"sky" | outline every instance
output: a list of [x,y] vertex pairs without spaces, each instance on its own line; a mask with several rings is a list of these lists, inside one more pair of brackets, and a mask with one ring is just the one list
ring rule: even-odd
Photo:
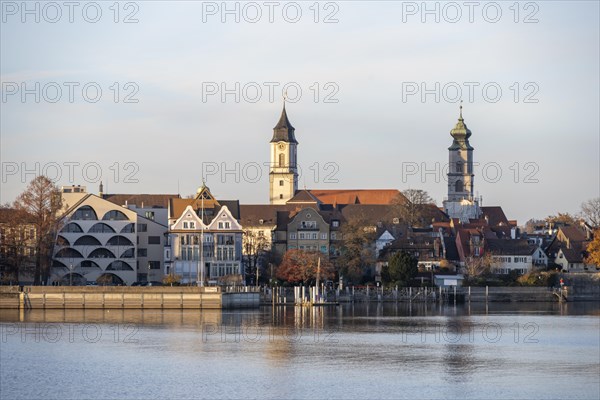
[[461,99],[465,121],[473,133],[470,141],[475,150],[475,191],[485,205],[499,205],[518,223],[560,212],[578,213],[582,201],[600,196],[599,2],[462,2],[341,1],[329,2],[164,2],[160,1],[47,3],[1,1],[0,36],[1,107],[0,112],[1,203],[12,202],[34,176],[45,173],[59,185],[81,184],[94,194],[102,180],[105,193],[194,193],[204,178],[217,199],[239,199],[242,204],[268,204],[268,174],[269,142],[287,92],[287,113],[296,130],[301,188],[340,189],[424,189],[441,205],[447,190],[444,172]]

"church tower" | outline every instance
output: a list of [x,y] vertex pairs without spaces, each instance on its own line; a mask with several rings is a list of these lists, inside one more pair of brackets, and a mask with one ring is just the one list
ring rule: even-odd
[[468,141],[472,133],[465,123],[462,114],[462,104],[460,107],[460,115],[457,123],[450,133],[453,138],[453,142],[449,149],[449,161],[447,178],[448,184],[448,194],[447,198],[444,202],[444,207],[447,214],[452,218],[458,218],[465,222],[469,219],[478,219],[481,213],[479,207],[478,201],[474,196],[473,148]]
[[270,171],[269,175],[270,183],[270,204],[284,204],[293,197],[298,188],[297,155],[297,147],[298,143],[295,138],[294,133],[295,129],[291,124],[288,118],[284,102],[282,113],[277,125],[273,129],[273,136],[270,142]]

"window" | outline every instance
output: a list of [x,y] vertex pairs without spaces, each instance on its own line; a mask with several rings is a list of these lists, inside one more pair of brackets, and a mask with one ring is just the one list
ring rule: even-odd
[[190,229],[195,229],[195,222],[191,221],[190,223],[189,221],[189,225]]
[[137,251],[137,256],[140,257],[147,257],[147,249],[145,248],[138,248]]
[[284,186],[284,181],[282,180],[279,181],[279,186]]
[[127,225],[121,229],[120,233],[135,233],[135,224],[132,223]]
[[149,261],[148,264],[149,269],[153,269],[156,270],[160,269],[160,261]]
[[82,236],[75,241],[74,245],[76,246],[80,246],[84,245],[89,246],[100,246],[101,244],[99,240],[92,236],[86,235]]
[[223,229],[223,222],[218,222],[218,229]]
[[459,180],[455,182],[455,192],[463,192],[464,190],[463,182]]
[[330,236],[332,240],[336,240],[336,232],[331,232]]
[[105,223],[97,223],[91,227],[88,232],[93,233],[115,233],[115,230],[110,226]]
[[317,240],[318,238],[318,233],[312,233],[311,238],[313,240]]
[[231,225],[230,227],[230,222],[225,222],[225,229],[230,229]]
[[339,221],[337,220],[333,220],[332,222],[332,226],[336,228],[339,227]]
[[321,233],[321,240],[327,240],[327,233]]
[[113,237],[108,240],[107,245],[116,246],[133,246],[133,244],[130,240],[123,236],[118,235]]
[[83,206],[76,210],[75,212],[71,218],[71,219],[76,220],[96,220],[98,219],[95,212],[92,207],[88,206]]
[[139,223],[138,226],[138,232],[147,232],[147,224]]
[[281,153],[279,155],[279,167],[284,167],[285,165],[285,154]]
[[146,211],[145,214],[145,216],[147,219],[154,220],[155,216],[155,213],[152,211]]
[[102,220],[128,220],[127,216],[122,212],[117,210],[112,210],[108,212],[103,216]]
[[320,251],[323,253],[327,253],[327,246],[324,245],[320,247]]
[[303,233],[299,233],[299,239],[305,239],[305,234]]
[[68,223],[61,231],[61,232],[72,233],[79,233],[83,232],[82,228],[77,224],[75,223]]
[[290,233],[290,238],[291,240],[295,240],[297,237],[296,233]]
[[283,199],[283,194],[280,194],[279,197],[281,199]]
[[188,226],[188,222],[183,222],[183,227],[184,229],[188,229],[189,225]]
[[153,245],[159,245],[160,243],[160,236],[149,236],[148,239],[148,244]]
[[393,224],[397,224],[395,225],[399,224],[400,220],[399,222],[399,218],[393,218]]

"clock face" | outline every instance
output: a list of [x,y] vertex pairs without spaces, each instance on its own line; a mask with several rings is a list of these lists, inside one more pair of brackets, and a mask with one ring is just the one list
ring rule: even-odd
[[279,149],[282,150],[284,150],[286,146],[285,145],[284,143],[280,143],[279,145]]

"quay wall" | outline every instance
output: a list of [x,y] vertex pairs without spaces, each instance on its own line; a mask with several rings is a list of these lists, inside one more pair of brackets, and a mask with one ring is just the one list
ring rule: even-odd
[[23,287],[11,286],[0,287],[0,309],[115,309],[212,309],[258,307],[259,293],[238,291],[234,292],[223,292],[217,287],[167,287],[163,286],[151,287],[129,287],[125,286],[109,287],[72,287],[30,286]]

